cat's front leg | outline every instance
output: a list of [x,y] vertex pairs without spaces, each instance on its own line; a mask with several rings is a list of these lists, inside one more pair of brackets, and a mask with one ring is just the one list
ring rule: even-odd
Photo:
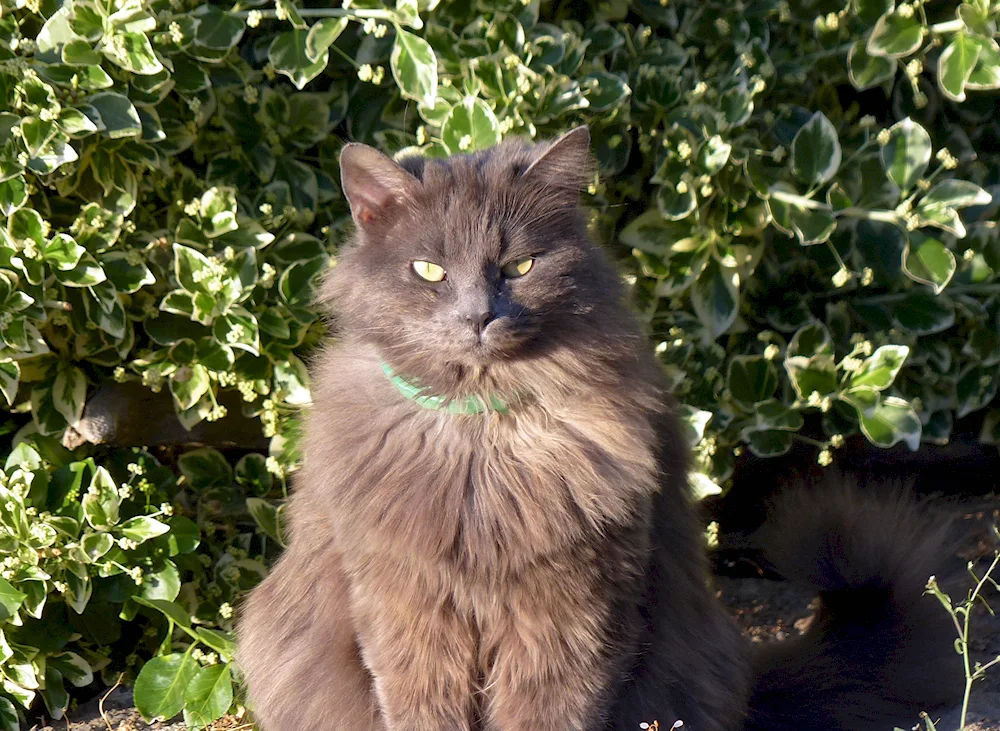
[[449,597],[448,588],[425,577],[405,576],[405,570],[375,569],[368,565],[362,577],[355,577],[352,586],[352,612],[358,627],[362,657],[373,677],[378,703],[387,728],[402,731],[469,731],[475,718],[474,675],[476,641],[471,622],[460,614]]
[[507,614],[484,635],[484,649],[489,655],[485,687],[485,731],[591,731],[602,727],[600,720],[612,690],[612,685],[620,676],[623,642],[622,632],[610,629],[622,625],[621,619],[612,616],[611,602],[589,586],[588,578],[569,571],[560,576],[554,573],[510,592],[507,603]]

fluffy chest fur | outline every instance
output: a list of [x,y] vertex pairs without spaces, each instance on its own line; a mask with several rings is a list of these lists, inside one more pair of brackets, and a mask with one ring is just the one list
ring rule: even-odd
[[336,377],[321,378],[310,419],[305,448],[308,456],[294,503],[293,530],[326,532],[332,527],[340,551],[412,557],[421,561],[446,561],[470,571],[498,575],[641,520],[658,482],[652,428],[641,413],[589,395],[545,400],[531,398],[508,414],[463,415],[425,409],[401,396],[381,372],[374,352],[348,347],[328,351],[320,365],[320,373],[336,371]]

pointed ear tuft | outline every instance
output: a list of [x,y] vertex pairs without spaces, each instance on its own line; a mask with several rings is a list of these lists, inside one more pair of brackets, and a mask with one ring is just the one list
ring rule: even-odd
[[352,216],[357,225],[364,226],[374,222],[384,221],[391,208],[411,197],[415,186],[420,183],[414,177],[385,155],[371,147],[351,142],[342,149],[340,159],[342,189],[350,205]]
[[547,187],[563,191],[577,198],[582,187],[590,181],[594,169],[590,151],[590,135],[587,126],[580,126],[564,134],[548,145],[543,147],[535,159],[523,173],[523,178],[537,180]]

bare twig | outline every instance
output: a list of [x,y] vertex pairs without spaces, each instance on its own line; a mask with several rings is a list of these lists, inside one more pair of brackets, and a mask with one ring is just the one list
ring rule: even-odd
[[108,731],[114,731],[110,720],[104,708],[104,704],[107,699],[121,684],[124,674],[125,673],[120,673],[116,682],[104,695],[99,702],[99,712],[106,725],[107,725]]

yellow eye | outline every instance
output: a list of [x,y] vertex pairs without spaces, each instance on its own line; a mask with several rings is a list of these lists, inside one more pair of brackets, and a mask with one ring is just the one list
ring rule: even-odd
[[445,279],[446,273],[442,267],[434,263],[420,260],[412,261],[411,267],[416,274],[423,279],[430,282],[439,282]]
[[509,278],[515,278],[523,276],[529,272],[533,268],[534,258],[528,257],[507,263],[502,269],[503,274]]

